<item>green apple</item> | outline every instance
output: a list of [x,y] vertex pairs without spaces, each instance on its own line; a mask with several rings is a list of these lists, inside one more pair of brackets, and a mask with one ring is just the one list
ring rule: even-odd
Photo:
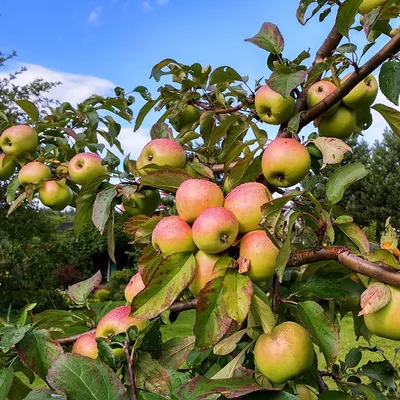
[[4,153],[8,155],[15,155],[17,156],[26,153],[31,153],[35,150],[39,143],[39,139],[37,134],[35,130],[27,125],[16,125],[4,130],[0,137],[0,145]]
[[254,182],[251,182],[240,185],[230,192],[226,198],[224,203],[224,207],[231,211],[237,218],[239,225],[239,233],[245,233],[253,230],[260,229],[260,224],[262,216],[261,206],[272,200],[272,197],[268,189],[260,183]]
[[395,340],[400,340],[400,288],[395,286],[387,285],[391,291],[392,297],[388,304],[376,312],[364,315],[364,320],[367,327],[372,333],[380,337]]
[[68,166],[69,175],[74,182],[80,185],[84,186],[88,184],[98,178],[104,176],[108,174],[106,166],[102,164],[102,158],[98,155],[94,153],[79,153],[72,158],[69,163]]
[[192,226],[193,240],[195,244],[199,249],[212,254],[221,252],[229,248],[234,243],[239,231],[239,224],[234,214],[225,208],[221,207],[211,207],[201,213]]
[[309,153],[305,147],[296,140],[291,138],[277,138],[268,145],[264,151],[262,158],[262,171],[268,182],[277,187],[288,187],[298,184],[307,174],[311,165],[311,158]]
[[126,212],[129,216],[135,216],[140,214],[147,215],[152,215],[157,209],[160,204],[161,200],[160,193],[156,190],[143,190],[139,192],[136,192],[131,195],[129,200],[124,197],[122,201],[124,208]]
[[255,362],[260,372],[272,383],[281,384],[305,372],[310,369],[313,363],[314,354],[312,341],[307,331],[299,324],[292,322],[283,322],[275,327],[270,334],[263,333],[257,340],[254,351],[254,356]]
[[[376,78],[371,74],[370,74],[354,87],[342,100],[343,104],[348,107],[355,110],[357,109],[369,107],[373,104],[376,99],[378,92],[378,84]],[[343,79],[342,82],[347,80],[351,74],[347,74]]]
[[129,303],[131,303],[134,297],[145,288],[145,286],[141,276],[139,272],[134,275],[133,275],[125,289],[124,293],[126,301]]
[[240,240],[240,257],[250,259],[250,268],[247,274],[253,282],[260,282],[265,281],[272,277],[275,273],[276,259],[279,251],[268,237],[264,230],[257,230],[248,233]]
[[13,160],[9,159],[5,160],[6,155],[2,154],[0,154],[0,180],[3,181],[7,180],[14,174],[16,167],[16,166]]
[[337,138],[342,140],[346,140],[355,132],[356,128],[356,113],[352,110],[344,106],[340,106],[336,112],[331,116],[323,117],[318,127],[318,132],[320,136],[325,137],[332,137]]
[[183,168],[186,163],[186,155],[181,145],[174,140],[166,139],[154,139],[145,145],[137,159],[136,166],[140,175],[145,175],[146,173],[143,169],[146,165],[154,164],[160,166],[168,166],[178,168]]
[[154,248],[160,251],[166,257],[172,254],[182,252],[195,250],[195,245],[192,236],[192,229],[185,220],[177,216],[168,216],[170,217],[163,218],[155,227],[152,234],[152,244]]
[[305,384],[296,384],[295,387],[296,397],[300,400],[312,400],[312,393],[309,389]]
[[384,4],[387,0],[363,0],[359,8],[359,13],[364,15],[370,13],[373,9],[378,7]]
[[222,206],[224,201],[224,196],[219,186],[212,182],[201,179],[190,179],[183,182],[178,188],[176,195],[176,206],[179,216],[188,222],[193,223],[200,214],[208,208],[218,206]]
[[272,90],[267,85],[263,85],[256,93],[255,102],[256,111],[261,120],[269,124],[275,125],[279,125],[288,121],[293,113],[295,108],[295,102],[294,98],[290,96],[286,99],[280,94]]
[[170,122],[176,131],[180,132],[182,128],[192,125],[197,121],[199,120],[201,114],[200,110],[192,105],[188,105],[176,116],[175,117],[170,119]]
[[47,180],[42,185],[39,190],[39,197],[41,202],[46,206],[54,210],[62,210],[69,205],[70,205],[73,199],[73,193],[71,189],[65,184],[55,180]]
[[52,176],[50,168],[43,163],[37,161],[33,161],[28,163],[23,166],[19,172],[18,177],[19,181],[21,185],[30,184],[36,184],[51,177]]
[[[323,100],[338,88],[331,82],[326,80],[322,80],[313,84],[310,88],[307,93],[307,103],[310,108],[315,106]],[[334,114],[340,105],[340,101],[326,111],[323,115],[328,116]]]
[[110,311],[102,317],[97,326],[96,331],[96,337],[107,337],[111,335],[115,335],[126,332],[131,326],[136,326],[139,331],[143,329],[148,325],[148,321],[135,318],[131,316],[131,306],[120,306]]
[[220,256],[218,255],[205,253],[204,251],[200,250],[195,254],[196,264],[196,271],[195,276],[192,282],[189,287],[190,291],[196,296],[198,296],[200,292],[205,286],[208,282],[220,276],[224,276],[226,272],[226,269],[224,269],[214,273],[213,270],[217,261],[219,260]]
[[91,358],[96,359],[98,356],[98,350],[95,333],[87,333],[77,339],[74,343],[72,347],[72,354],[79,354]]

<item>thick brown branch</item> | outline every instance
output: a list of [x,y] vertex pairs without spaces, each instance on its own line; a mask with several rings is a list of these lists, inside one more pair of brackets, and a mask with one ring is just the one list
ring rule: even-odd
[[343,98],[360,82],[380,66],[385,61],[400,51],[400,33],[398,33],[377,53],[368,61],[351,75],[333,92],[322,101],[310,109],[301,116],[300,129],[323,114],[327,110]]
[[197,299],[193,299],[189,300],[180,302],[176,302],[171,305],[170,310],[172,312],[178,313],[183,311],[193,309],[195,308],[197,303]]
[[72,344],[78,339],[83,336],[87,334],[95,333],[95,329],[92,329],[92,330],[77,334],[68,337],[60,338],[55,340],[56,342],[62,345],[68,345]]

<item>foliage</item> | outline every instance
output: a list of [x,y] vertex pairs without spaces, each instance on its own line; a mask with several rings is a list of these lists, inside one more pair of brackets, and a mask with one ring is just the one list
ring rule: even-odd
[[124,288],[128,283],[134,273],[132,269],[122,269],[124,270],[115,271],[111,274],[107,288],[110,293],[110,296],[113,300],[118,301],[124,300],[124,294],[121,288]]

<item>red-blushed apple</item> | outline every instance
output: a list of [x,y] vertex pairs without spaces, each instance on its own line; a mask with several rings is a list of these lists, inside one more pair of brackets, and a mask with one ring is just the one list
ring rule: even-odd
[[311,158],[309,153],[305,147],[295,139],[289,138],[277,138],[270,143],[263,152],[262,161],[262,172],[268,182],[277,187],[288,187],[298,184],[307,174],[311,165]]
[[312,393],[309,389],[305,384],[296,384],[295,387],[295,391],[296,397],[300,400],[313,400]]
[[142,150],[136,162],[136,167],[141,175],[145,175],[147,173],[143,169],[146,165],[154,164],[160,166],[168,166],[178,168],[183,168],[186,163],[186,155],[181,145],[174,140],[162,138],[163,139],[155,139],[146,144]]
[[9,159],[5,160],[5,156],[4,154],[0,154],[0,180],[4,181],[9,179],[14,173],[16,168],[16,166],[13,160]]
[[318,127],[318,132],[320,136],[325,137],[332,137],[337,138],[342,140],[346,140],[355,132],[356,128],[356,113],[352,110],[344,106],[340,106],[336,112],[331,116],[327,117],[323,117]]
[[[370,74],[354,87],[342,100],[343,104],[348,107],[355,110],[357,109],[370,107],[376,99],[378,92],[378,83],[375,77],[371,74]],[[343,78],[342,82],[347,80],[351,74],[348,74]]]
[[211,207],[203,212],[195,221],[192,227],[193,239],[194,242],[197,247],[207,253],[219,253],[229,248],[233,243],[238,235],[239,225],[235,215],[230,211],[222,207]]
[[30,184],[36,184],[51,177],[51,171],[49,167],[43,163],[37,161],[33,161],[28,163],[23,166],[19,172],[18,177],[19,181],[21,185]]
[[261,120],[269,124],[275,125],[279,125],[288,121],[293,113],[295,106],[295,99],[289,95],[286,100],[282,95],[274,91],[266,85],[264,85],[256,92],[255,99],[255,103],[256,111]]
[[264,230],[258,230],[247,233],[240,241],[240,257],[250,259],[250,268],[247,274],[253,282],[262,282],[272,277],[275,273],[275,269],[276,259],[279,251],[268,237]]
[[115,335],[126,332],[131,326],[136,326],[139,331],[146,327],[149,321],[135,318],[131,316],[131,306],[120,306],[110,311],[101,318],[96,329],[96,337],[107,337],[111,335]]
[[307,331],[300,325],[294,322],[287,321],[280,324],[275,327],[270,334],[263,333],[257,340],[254,351],[254,356],[255,362],[260,372],[272,383],[281,384],[305,372],[310,369],[313,363],[314,354],[312,341]]
[[126,287],[124,292],[125,298],[127,302],[131,303],[134,297],[145,288],[145,286],[141,276],[139,272],[132,276],[132,277]]
[[43,184],[39,189],[39,198],[42,203],[46,206],[54,210],[62,210],[69,205],[70,205],[73,199],[73,191],[66,184],[59,181],[53,180],[46,180]]
[[37,134],[34,129],[27,125],[16,125],[4,130],[0,137],[0,146],[5,154],[10,155],[14,155],[18,156],[24,153],[31,153],[35,150],[39,143],[39,139]]
[[156,190],[141,190],[140,192],[136,192],[131,195],[130,196],[129,200],[124,197],[122,201],[125,210],[127,214],[131,216],[135,216],[140,214],[145,215],[152,215],[157,209],[160,204],[161,200],[160,193]]
[[387,0],[363,0],[360,6],[359,7],[359,13],[364,15],[370,13],[373,9],[378,7],[384,4]]
[[199,109],[195,107],[192,105],[188,105],[176,116],[170,120],[171,125],[173,126],[176,131],[180,132],[181,129],[188,126],[192,125],[197,121],[199,120],[201,114]]
[[260,183],[255,182],[251,182],[240,185],[230,192],[226,198],[224,203],[224,207],[231,211],[237,218],[239,225],[239,233],[245,233],[253,230],[260,229],[260,224],[262,216],[261,206],[272,200],[272,197],[268,189]]
[[375,312],[367,314],[364,314],[364,321],[369,331],[378,336],[381,337],[393,340],[400,340],[400,288],[391,285],[387,285],[391,292],[392,297],[387,305]]
[[185,220],[177,216],[168,216],[170,217],[163,218],[155,227],[152,234],[152,244],[154,248],[158,250],[166,257],[172,254],[182,252],[191,251],[195,250],[195,245],[192,236],[192,229]]
[[[321,80],[321,81],[314,83],[310,88],[307,93],[307,103],[310,108],[316,105],[323,100],[330,94],[338,88],[331,82],[326,80]],[[322,115],[327,116],[334,114],[340,105],[340,101],[329,109]]]
[[72,354],[78,354],[94,359],[98,358],[98,349],[96,339],[96,333],[87,333],[76,340],[73,345],[72,350]]
[[205,253],[204,251],[200,250],[195,254],[196,264],[196,271],[195,276],[192,282],[189,287],[190,291],[196,296],[198,296],[200,292],[205,286],[208,282],[220,276],[224,276],[226,272],[226,269],[224,269],[214,273],[213,270],[216,263],[220,257],[219,255]]
[[102,176],[106,176],[108,174],[106,166],[102,164],[102,158],[98,155],[94,153],[79,153],[72,158],[68,164],[68,168],[69,174],[72,180],[76,183],[84,186],[88,184],[94,180]]
[[223,194],[219,186],[212,182],[201,179],[190,179],[183,182],[179,187],[176,193],[176,206],[179,216],[191,224],[199,215],[208,208],[223,205],[224,199]]

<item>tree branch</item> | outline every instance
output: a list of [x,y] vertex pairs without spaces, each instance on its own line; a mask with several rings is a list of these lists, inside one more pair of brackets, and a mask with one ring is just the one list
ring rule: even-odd
[[131,355],[130,350],[128,334],[127,337],[125,341],[124,350],[127,362],[128,367],[128,371],[131,389],[131,400],[135,400],[137,399],[136,392],[136,387],[133,369],[133,351]]
[[225,114],[232,113],[238,111],[242,109],[242,105],[241,103],[234,107],[232,107],[224,109],[216,109],[205,104],[202,102],[198,101],[194,103],[206,111],[212,111],[216,114]]
[[317,370],[316,377],[318,388],[318,390],[320,393],[328,391],[329,389],[326,383],[323,381],[322,374],[319,370],[318,372]]
[[85,335],[95,333],[96,330],[94,329],[81,333],[77,334],[67,337],[55,339],[56,342],[62,345],[68,345],[73,344],[76,340]]
[[197,299],[191,299],[189,300],[180,302],[176,302],[171,305],[170,310],[172,312],[180,313],[181,312],[187,310],[193,309],[195,308],[197,303]]

